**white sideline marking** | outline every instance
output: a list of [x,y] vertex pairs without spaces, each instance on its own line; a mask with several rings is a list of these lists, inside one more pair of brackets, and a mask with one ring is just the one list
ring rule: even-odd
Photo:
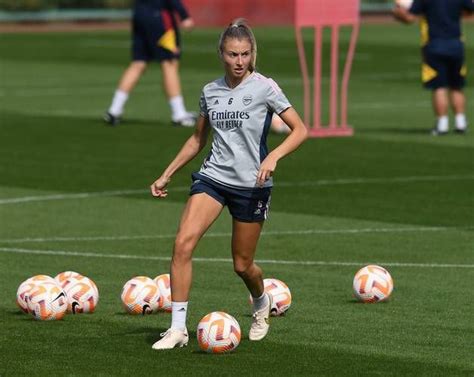
[[[412,176],[385,178],[355,178],[341,179],[323,180],[296,182],[277,182],[275,187],[304,187],[317,186],[340,185],[362,184],[393,183],[426,182],[435,181],[474,180],[474,175],[454,175],[452,176]],[[43,195],[8,198],[0,199],[0,205],[11,204],[70,199],[84,199],[94,197],[102,197],[141,194],[149,193],[149,189],[135,189],[133,190],[121,190],[64,194]],[[176,187],[170,187],[170,191],[188,191],[190,186],[178,186]]]
[[[454,231],[473,230],[474,226],[464,226],[460,227],[413,227],[391,228],[371,228],[337,229],[325,229],[289,230],[263,231],[260,236],[296,235],[319,235],[342,234],[356,234],[379,233],[392,233],[415,232],[437,232]],[[55,237],[4,239],[0,239],[0,243],[22,243],[69,242],[108,241],[125,240],[160,239],[172,239],[177,235],[174,233],[172,234],[150,235],[132,235],[110,236],[95,236],[73,237]],[[210,238],[229,237],[233,234],[229,232],[220,232],[212,233],[204,234],[204,238]]]
[[[474,264],[441,264],[431,263],[427,264],[421,263],[382,262],[350,262],[328,261],[313,261],[279,260],[261,259],[263,260],[256,260],[257,263],[264,264],[294,265],[313,266],[361,266],[369,264],[376,264],[385,266],[406,267],[433,268],[474,268]],[[120,254],[105,254],[86,252],[78,252],[58,250],[37,250],[14,248],[8,248],[0,247],[0,252],[7,253],[45,255],[88,257],[101,258],[124,259],[154,260],[163,261],[170,261],[170,257],[148,256],[144,256]],[[228,258],[202,258],[197,257],[192,260],[197,262],[232,263],[232,259]]]

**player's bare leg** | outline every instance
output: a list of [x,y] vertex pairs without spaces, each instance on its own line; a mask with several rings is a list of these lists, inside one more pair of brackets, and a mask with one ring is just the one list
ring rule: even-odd
[[241,277],[251,294],[254,302],[253,315],[253,322],[249,334],[249,340],[260,340],[265,337],[269,329],[269,319],[271,307],[271,297],[264,292],[263,278],[261,269],[254,261],[257,243],[263,226],[263,222],[257,223],[251,223],[241,222],[233,219],[232,252],[235,272]]
[[222,211],[223,205],[206,193],[191,195],[187,203],[182,216],[176,237],[171,264],[171,288],[173,301],[186,301],[188,300],[192,276],[192,254],[199,240],[216,219]]
[[433,131],[433,135],[443,135],[447,133],[449,129],[449,121],[448,117],[449,105],[448,88],[439,88],[432,91],[432,102],[433,110],[437,117],[435,129],[434,127]]
[[134,88],[147,67],[147,63],[144,61],[133,61],[124,72],[119,82],[117,89],[114,94],[111,105],[104,116],[104,121],[113,126],[114,126],[120,123],[120,118],[124,110],[124,107],[128,99],[130,93]]
[[210,226],[217,218],[221,212],[223,207],[219,202],[205,193],[193,195],[189,198],[181,219],[175,242],[171,264],[172,325],[165,333],[161,334],[162,338],[153,345],[153,349],[160,350],[186,346],[189,338],[186,326],[187,303],[188,301],[192,278],[192,255],[197,243]]
[[454,111],[455,115],[455,131],[461,133],[466,132],[467,128],[467,120],[465,114],[465,101],[466,103],[464,92],[461,90],[452,89],[450,92],[451,105]]
[[145,71],[147,67],[147,62],[143,61],[134,61],[130,63],[130,64],[123,74],[119,83],[118,89],[123,91],[129,94],[134,88],[138,82],[140,78]]
[[191,127],[195,125],[196,118],[196,114],[191,113],[186,111],[182,95],[180,78],[179,73],[179,59],[163,60],[161,64],[163,87],[165,93],[168,99],[172,113],[172,121],[177,125],[188,127]]

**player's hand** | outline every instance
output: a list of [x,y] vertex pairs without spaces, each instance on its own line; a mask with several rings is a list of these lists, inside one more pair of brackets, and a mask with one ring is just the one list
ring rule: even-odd
[[160,177],[150,186],[151,192],[151,194],[155,197],[159,198],[163,198],[167,196],[168,194],[166,187],[170,180],[169,178],[161,177]]
[[192,30],[193,29],[195,25],[194,21],[191,17],[185,18],[187,19],[182,20],[180,25],[183,30],[188,31]]
[[257,186],[262,187],[265,183],[268,180],[272,177],[275,170],[276,169],[277,161],[270,156],[270,155],[265,158],[260,167],[259,171],[257,175]]

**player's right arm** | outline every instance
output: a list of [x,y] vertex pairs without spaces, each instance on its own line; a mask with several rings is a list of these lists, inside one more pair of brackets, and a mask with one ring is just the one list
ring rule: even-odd
[[392,13],[395,18],[400,21],[408,24],[413,23],[418,20],[418,16],[419,16],[425,13],[425,7],[426,5],[424,1],[420,0],[395,0],[395,6],[392,10]]
[[416,15],[412,14],[409,10],[398,5],[396,5],[392,10],[392,12],[395,18],[400,21],[404,23],[412,23],[416,21],[418,19]]
[[210,128],[208,123],[208,119],[199,115],[193,135],[187,140],[173,160],[158,179],[150,187],[152,195],[159,198],[163,198],[167,196],[167,186],[175,172],[184,166],[196,156],[205,146],[208,138]]

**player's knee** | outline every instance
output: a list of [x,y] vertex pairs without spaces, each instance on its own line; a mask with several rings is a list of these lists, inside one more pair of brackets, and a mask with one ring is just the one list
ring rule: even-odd
[[234,262],[234,270],[236,274],[243,278],[249,276],[253,265],[253,261],[249,260],[237,260],[235,261]]
[[178,234],[175,241],[174,247],[173,260],[178,261],[187,261],[191,259],[192,253],[194,249],[197,242],[197,239],[191,235],[182,235]]

